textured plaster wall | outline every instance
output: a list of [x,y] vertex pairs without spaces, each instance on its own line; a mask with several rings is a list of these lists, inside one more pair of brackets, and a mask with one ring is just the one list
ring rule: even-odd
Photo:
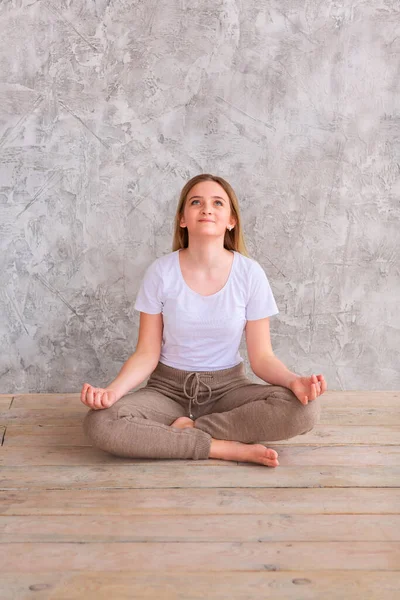
[[[238,194],[249,252],[267,272],[281,313],[270,320],[274,352],[291,369],[304,374],[323,372],[331,389],[391,390],[400,388],[399,361],[400,334],[399,285],[400,106],[399,101],[400,11],[398,1],[204,0],[96,0],[3,0],[0,4],[1,31],[0,44],[0,343],[0,393],[80,391],[84,380],[102,388],[114,378],[137,344],[139,314],[132,308],[145,268],[156,258],[172,250],[173,220],[180,190],[188,178],[205,171],[226,177]],[[259,381],[250,371],[243,337],[241,348],[250,378]]]

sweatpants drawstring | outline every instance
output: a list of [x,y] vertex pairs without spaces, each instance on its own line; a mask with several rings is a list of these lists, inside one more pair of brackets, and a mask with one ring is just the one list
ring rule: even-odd
[[[192,401],[198,405],[202,405],[207,403],[210,399],[212,394],[211,388],[208,384],[201,380],[198,372],[190,372],[186,377],[183,386],[184,395],[189,399],[189,414],[190,418],[193,418],[192,409]],[[199,392],[200,384],[203,384],[208,390],[208,397],[205,401],[200,402],[197,398]],[[189,395],[186,390],[186,385],[189,379],[193,375],[195,376],[191,387],[192,395]],[[203,377],[213,378],[213,375],[207,375],[203,373],[202,376]]]

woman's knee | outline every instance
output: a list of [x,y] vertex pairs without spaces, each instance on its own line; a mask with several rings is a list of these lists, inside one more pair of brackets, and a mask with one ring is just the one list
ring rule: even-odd
[[321,403],[319,398],[314,399],[316,400],[309,401],[307,405],[302,405],[303,413],[303,417],[304,421],[303,424],[304,430],[300,433],[303,434],[307,433],[315,427],[320,420],[321,412]]
[[320,419],[321,413],[321,403],[318,397],[314,400],[309,401],[307,405],[303,405],[294,393],[288,388],[282,387],[281,394],[287,400],[291,401],[293,405],[290,412],[291,418],[291,424],[293,427],[293,432],[291,436],[300,435],[307,433],[313,429]]
[[97,409],[99,410],[90,409],[83,419],[83,430],[86,436],[89,438],[93,445],[101,449],[109,451],[109,439],[112,434],[112,423],[115,419],[113,407],[105,409]]
[[318,397],[314,400],[309,401],[305,406],[295,397],[298,405],[295,414],[293,414],[293,422],[296,432],[292,435],[302,435],[312,431],[320,420],[321,410],[321,403]]

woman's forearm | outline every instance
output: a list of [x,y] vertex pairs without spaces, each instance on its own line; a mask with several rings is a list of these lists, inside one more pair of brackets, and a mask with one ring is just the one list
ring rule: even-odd
[[157,365],[153,358],[143,353],[134,352],[124,364],[118,375],[105,389],[109,390],[113,390],[116,392],[117,400],[124,396],[128,392],[142,383],[153,371]]
[[253,368],[255,375],[268,383],[275,385],[280,385],[290,389],[290,383],[300,376],[292,372],[274,355],[269,355],[258,363],[255,369]]

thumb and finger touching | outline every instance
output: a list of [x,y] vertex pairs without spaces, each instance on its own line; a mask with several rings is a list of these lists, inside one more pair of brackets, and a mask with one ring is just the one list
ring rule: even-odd
[[111,406],[113,402],[113,394],[105,389],[100,388],[96,388],[89,384],[85,383],[82,389],[81,396],[81,401],[86,405],[94,409],[102,409],[107,408]]

